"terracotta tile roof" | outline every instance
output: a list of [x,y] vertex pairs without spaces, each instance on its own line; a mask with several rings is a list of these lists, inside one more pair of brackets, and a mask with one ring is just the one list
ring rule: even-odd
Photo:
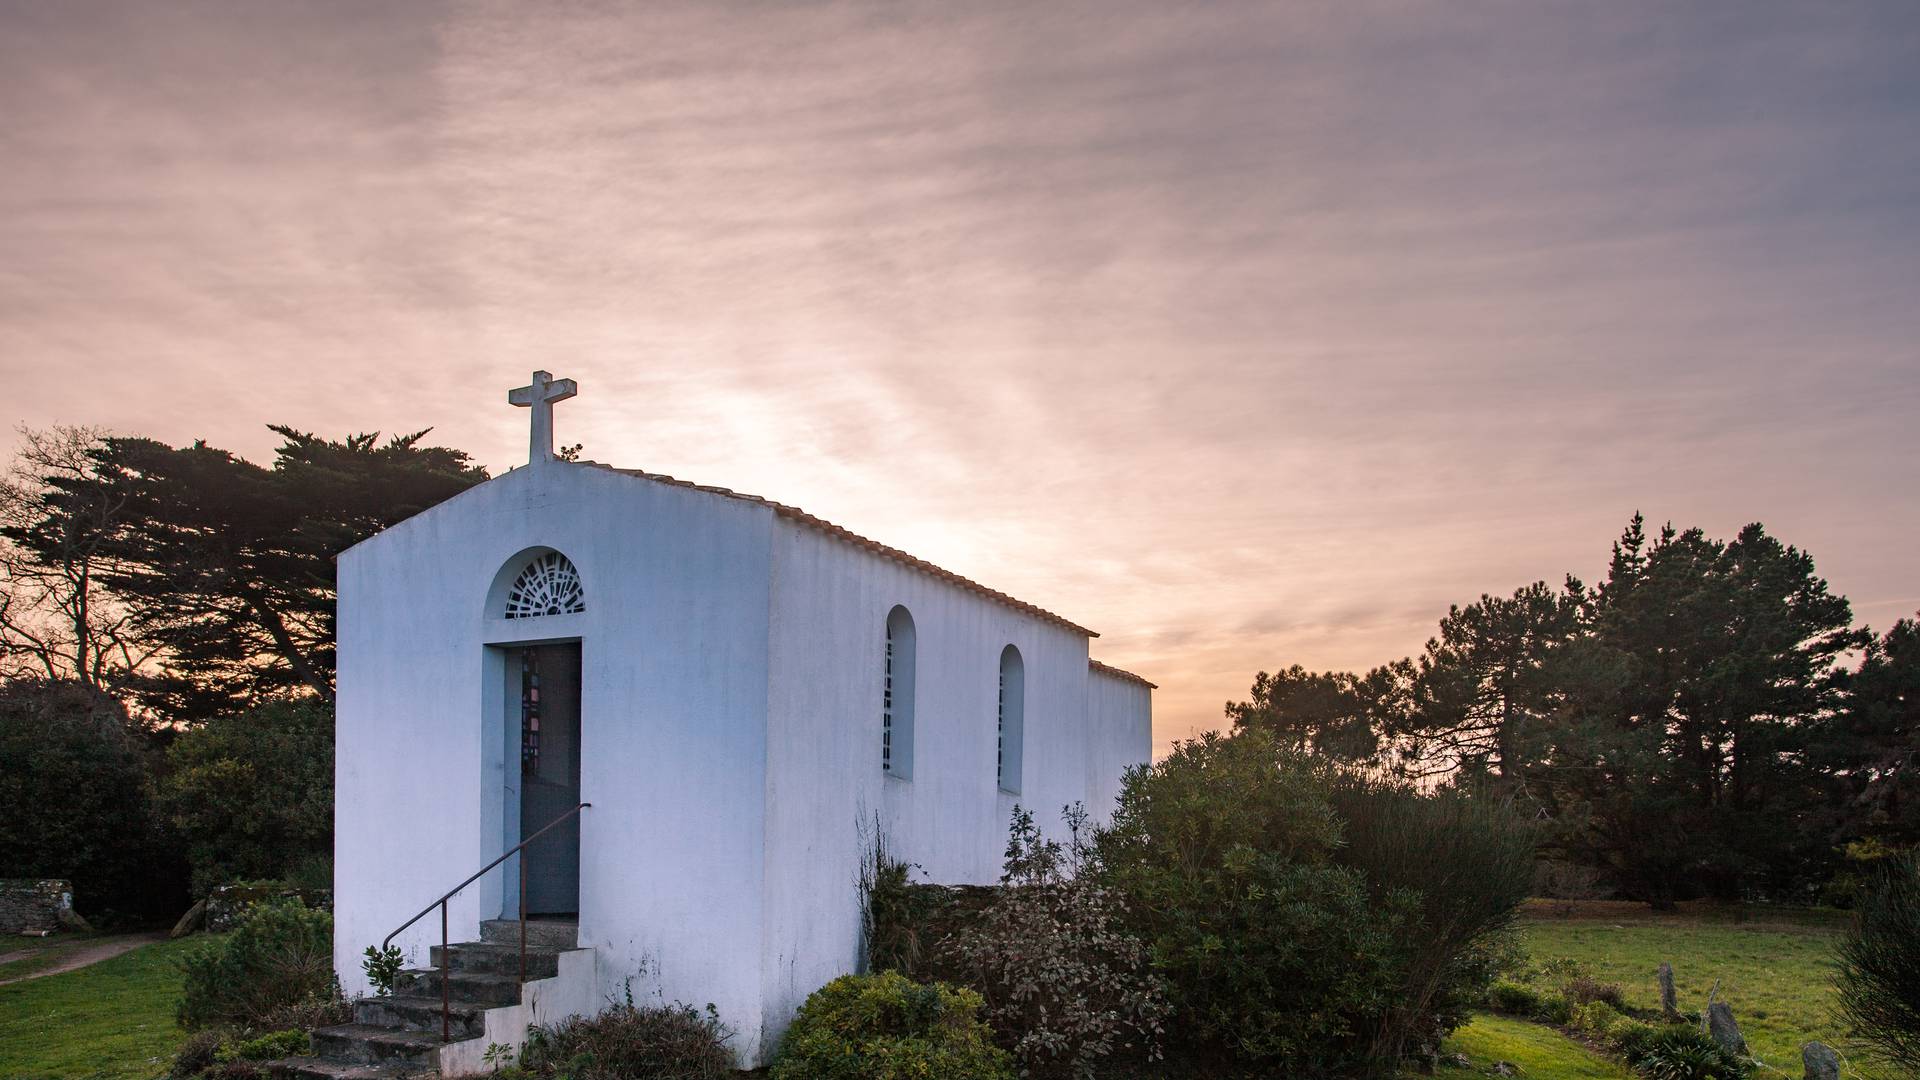
[[797,508],[757,496],[638,470],[618,468],[596,462],[582,462],[582,464],[648,480],[766,506],[779,516],[886,559],[909,567],[1018,611],[1089,637],[1099,637],[1098,633],[1046,610],[980,584],[972,580],[826,521]]
[[1158,689],[1158,686],[1139,675],[1089,658],[1089,665],[1090,670],[1128,681],[1138,683],[1152,689]]

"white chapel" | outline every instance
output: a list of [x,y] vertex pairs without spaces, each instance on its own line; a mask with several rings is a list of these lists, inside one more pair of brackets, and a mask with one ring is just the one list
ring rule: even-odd
[[1099,819],[1110,811],[1125,770],[1151,757],[1151,683],[1091,659],[1089,629],[781,503],[638,471],[555,457],[551,413],[576,387],[541,372],[508,399],[532,413],[531,461],[355,545],[338,557],[335,966],[347,994],[372,994],[362,951],[392,936],[407,962],[391,994],[360,1003],[354,1024],[317,1033],[309,1075],[344,1075],[341,1063],[435,1066],[446,1076],[479,1071],[489,1043],[518,1044],[527,1025],[600,1010],[611,998],[715,1005],[744,1068],[765,1064],[804,997],[861,962],[858,872],[877,826],[892,852],[943,884],[994,882],[1015,804],[1054,824],[1060,807],[1080,801]]

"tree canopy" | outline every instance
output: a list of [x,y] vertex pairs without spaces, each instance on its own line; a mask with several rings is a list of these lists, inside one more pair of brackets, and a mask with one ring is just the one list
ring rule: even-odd
[[24,566],[71,567],[76,536],[85,539],[86,588],[111,600],[119,641],[133,643],[152,663],[119,662],[110,671],[76,657],[53,675],[115,685],[159,716],[192,721],[297,690],[330,701],[333,693],[334,556],[360,539],[444,500],[486,477],[461,451],[421,445],[427,430],[382,440],[376,432],[329,440],[285,426],[273,426],[283,440],[270,466],[260,466],[202,442],[176,448],[144,437],[95,437],[62,469],[41,472],[3,533]]
[[[1552,825],[1548,845],[1566,858],[1604,870],[1620,889],[1659,903],[1694,894],[1780,893],[1824,875],[1842,842],[1865,831],[1913,828],[1920,633],[1907,621],[1879,640],[1852,626],[1850,604],[1816,574],[1812,557],[1750,524],[1729,542],[1669,526],[1650,537],[1637,514],[1614,545],[1606,579],[1592,589],[1570,577],[1558,589],[1541,582],[1451,609],[1421,654],[1361,674],[1292,669],[1256,677],[1249,700],[1226,706],[1236,727],[1268,729],[1293,744],[1402,778],[1484,786],[1519,799]],[[1865,659],[1850,673],[1843,661],[1858,650]]]

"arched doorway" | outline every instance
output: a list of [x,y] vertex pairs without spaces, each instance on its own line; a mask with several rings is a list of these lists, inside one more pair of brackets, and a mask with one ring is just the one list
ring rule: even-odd
[[527,916],[575,916],[580,909],[580,817],[574,810],[581,802],[582,658],[581,623],[587,599],[576,567],[563,553],[543,547],[522,551],[503,565],[488,593],[486,616],[489,752],[496,774],[500,851],[530,840],[520,854],[503,865],[501,916],[511,919],[520,916],[522,882]]
[[508,648],[506,666],[510,697],[508,716],[517,721],[517,729],[508,733],[509,745],[518,745],[518,843],[556,820],[560,823],[527,846],[522,856],[527,915],[575,914],[579,909],[579,816],[569,812],[580,803],[581,644],[575,641]]

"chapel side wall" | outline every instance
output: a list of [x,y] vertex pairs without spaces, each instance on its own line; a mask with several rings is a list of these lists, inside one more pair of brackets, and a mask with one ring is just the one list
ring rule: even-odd
[[[582,640],[582,799],[580,937],[596,953],[599,1000],[621,997],[629,977],[636,1000],[714,1002],[747,1064],[760,1058],[760,951],[770,510],[587,466],[558,464],[499,477],[358,546],[340,557],[340,663],[336,765],[336,969],[348,993],[367,990],[359,951],[505,849],[498,799],[508,765],[485,698],[503,689],[482,683],[483,642],[505,634]],[[586,591],[585,613],[526,620],[488,618],[487,590],[506,561],[534,546],[558,549],[577,565]],[[503,904],[501,879],[492,874],[456,898],[450,911],[454,939],[467,941]],[[417,963],[440,934],[436,915],[400,940]]]
[[[1088,715],[1088,646],[1084,636],[786,520],[775,521],[768,724],[765,1002],[768,1037],[782,1030],[807,993],[859,965],[859,923],[855,880],[877,816],[894,856],[921,866],[928,880],[945,883],[991,883],[999,877],[1010,815],[1015,803],[1034,808],[1039,824],[1059,836],[1061,807],[1080,800],[1104,821],[1111,794],[1090,782],[1088,743],[1098,734]],[[905,605],[914,619],[916,643],[914,755],[911,780],[889,777],[880,770],[881,692],[886,617],[896,603]],[[996,714],[1000,651],[1010,642],[1020,650],[1025,668],[1025,742],[1020,795],[1001,792],[996,777]],[[1129,733],[1125,745],[1096,756],[1113,761],[1137,749]]]
[[[476,489],[344,552],[337,560],[334,857],[335,970],[348,995],[371,992],[360,963],[361,953],[483,863],[481,837],[463,823],[481,804],[482,746],[476,722],[481,653],[464,645],[475,629],[476,603],[462,603],[477,563],[460,523],[492,503],[491,493]],[[425,965],[429,940],[438,943],[438,914],[423,919],[396,941],[414,965]],[[477,922],[476,892],[456,897],[448,911],[455,934]]]
[[1152,711],[1151,688],[1141,682],[1090,669],[1086,705],[1087,725],[1091,735],[1087,760],[1088,808],[1103,807],[1110,813],[1118,797],[1126,770],[1152,762]]

